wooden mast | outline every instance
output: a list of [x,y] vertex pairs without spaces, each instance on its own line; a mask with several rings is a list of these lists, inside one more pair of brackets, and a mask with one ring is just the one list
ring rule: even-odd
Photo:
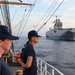
[[35,6],[32,4],[24,3],[20,2],[16,2],[4,1],[0,1],[0,4],[7,4],[18,5],[24,5]]

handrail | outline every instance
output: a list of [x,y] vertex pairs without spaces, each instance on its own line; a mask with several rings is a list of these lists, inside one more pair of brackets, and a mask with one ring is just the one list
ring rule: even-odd
[[[39,75],[55,75],[55,74],[57,72],[58,74],[60,74],[60,75],[64,75],[64,74],[54,67],[55,67],[47,63],[43,60],[41,58],[37,57],[37,67],[38,67],[38,72],[39,72]],[[51,69],[51,72],[48,71],[48,69]],[[55,71],[57,71],[55,72]]]

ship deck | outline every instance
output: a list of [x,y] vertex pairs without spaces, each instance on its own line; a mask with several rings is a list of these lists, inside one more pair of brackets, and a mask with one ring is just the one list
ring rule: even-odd
[[16,70],[21,70],[21,66],[10,66],[11,69],[13,73],[13,75],[16,75]]
[[21,70],[22,69],[20,64],[18,63],[12,63],[8,64],[10,67],[13,73],[13,75],[16,75],[16,71],[19,70]]
[[[60,75],[58,74],[63,75],[65,75],[53,66],[47,63],[40,58],[37,58],[37,67],[38,67],[37,71],[38,75]],[[21,70],[21,65],[18,63],[12,63],[10,64],[9,65],[12,70],[13,74],[14,75],[16,75],[16,71],[19,70]]]

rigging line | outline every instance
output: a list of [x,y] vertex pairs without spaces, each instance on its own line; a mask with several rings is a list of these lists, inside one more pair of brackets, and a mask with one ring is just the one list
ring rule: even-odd
[[[24,12],[23,18],[20,25],[19,30],[17,36],[19,36],[19,31],[20,33],[21,26],[23,22],[25,13]],[[25,17],[27,17],[28,13],[27,13]],[[26,6],[25,10],[26,12],[26,8],[27,8]]]
[[[9,29],[9,31],[12,35],[11,24],[10,17],[9,6],[8,4],[5,4],[6,10],[5,8],[6,12],[6,15],[7,13],[6,18],[6,22]],[[9,0],[7,0],[7,1],[8,1]]]
[[3,20],[3,21],[5,24],[6,26],[6,23],[3,13],[4,10],[2,10],[3,6],[2,4],[1,6],[1,12]]
[[[24,18],[25,12],[24,13],[22,20],[12,29],[14,29],[21,23],[22,24]],[[26,6],[25,10],[26,12],[26,8],[27,8]]]
[[20,24],[19,30],[17,35],[18,37],[21,27],[24,17],[26,11],[24,11],[24,14]]
[[[16,50],[19,51],[17,50],[22,49],[23,45],[22,45]],[[23,44],[26,42],[27,38],[26,38]],[[35,0],[34,5],[36,1],[37,0]],[[33,9],[33,8],[32,7],[32,9]]]
[[54,8],[56,5],[58,1],[58,0],[56,2],[50,11],[47,15],[40,27],[41,27],[46,20],[48,16]]
[[63,0],[56,9],[47,21],[37,30],[37,32],[41,30],[47,23],[51,18],[61,5],[64,1],[65,0]]
[[[20,34],[20,36],[18,35],[20,38],[21,36],[21,35],[25,27],[24,25],[23,28]],[[16,42],[17,44],[19,40],[17,40]],[[28,14],[30,11],[29,9],[29,11]],[[26,14],[26,16],[27,16],[27,15]]]
[[6,24],[3,14],[2,9],[1,7],[1,12],[4,24],[5,23]]
[[12,30],[14,30],[22,21],[23,20],[19,21],[19,22],[16,26],[15,24],[15,28],[14,26]]
[[[17,50],[17,51],[23,47],[23,46],[24,45],[20,46]],[[26,26],[24,26],[22,30],[25,30],[24,29],[25,27]],[[25,43],[27,39],[26,37],[26,40],[23,42]],[[37,0],[35,0],[34,5],[36,1]],[[31,12],[33,8],[34,7],[32,7]],[[27,21],[26,21],[25,25],[26,25]],[[30,10],[29,9],[29,11],[30,11]],[[30,14],[29,15],[30,17]],[[24,31],[22,31],[22,32],[23,32]],[[22,33],[21,32],[21,34],[22,34]],[[20,34],[20,36],[21,36],[21,35]]]
[[[25,27],[28,20],[29,19],[26,20],[26,21],[20,34],[20,38],[22,33],[23,32]],[[31,12],[30,11],[33,9],[30,9],[29,12],[28,18],[29,18]],[[21,45],[17,50],[17,51],[23,47],[23,45]],[[27,39],[23,42],[25,43],[25,42]]]
[[[1,4],[0,6],[0,12],[1,10]],[[0,22],[1,20],[1,16],[0,17]],[[1,11],[0,14],[1,15]]]
[[18,50],[22,49],[23,45],[27,42],[27,36],[26,38],[20,46],[19,49],[18,47],[16,51],[20,51]]
[[[33,10],[32,9],[30,10],[29,11],[29,12]],[[22,30],[20,34],[21,36],[21,34],[23,30]],[[36,1],[36,0],[33,2],[35,3]],[[27,13],[26,17],[28,15]],[[27,23],[26,21],[25,25]],[[24,25],[24,27],[25,27],[25,26]],[[24,28],[23,27],[23,29],[24,29]],[[17,36],[18,36],[18,35],[17,34]]]
[[46,22],[50,21],[49,20],[58,9],[64,1],[65,0],[63,0],[56,9],[51,16]]
[[[29,10],[29,12],[32,11],[33,8],[33,6],[31,10]],[[24,30],[25,26],[24,26],[22,30],[23,30]],[[21,34],[22,34],[23,31],[21,31],[20,35]],[[27,20],[25,24],[26,26],[26,24],[28,20]],[[34,2],[35,5],[36,1],[36,0]],[[27,13],[26,17],[28,15]],[[30,17],[30,14],[29,15]]]
[[36,2],[36,0],[34,2],[34,6]]
[[[24,43],[26,42],[27,38],[26,38],[24,42],[17,50],[18,51],[20,49],[22,49]],[[37,0],[35,0],[34,5],[36,1]],[[33,8],[34,7],[32,7],[31,12]],[[26,27],[22,27],[24,28]],[[30,15],[29,14],[29,16],[30,16]],[[26,25],[26,24],[25,23],[25,25]],[[25,29],[23,29],[23,30],[24,30]]]
[[54,8],[56,5],[58,0],[57,0],[55,4],[53,6],[49,13],[47,15],[40,27],[41,27],[46,20],[48,16]]
[[[5,4],[6,9],[5,7],[5,12],[6,14],[7,12],[6,17],[7,20],[6,20],[9,25],[10,28],[10,18],[9,9],[9,5]],[[5,15],[4,14],[4,16],[5,16]]]
[[[23,47],[23,45],[21,45],[17,50],[17,51]],[[27,38],[26,38],[23,44],[26,42]],[[24,30],[25,27],[23,27],[23,30]],[[34,7],[32,7],[31,12],[33,8]],[[30,14],[29,15],[30,17]],[[25,25],[26,25],[26,24],[25,23]],[[20,34],[20,36],[21,36],[21,35]],[[23,32],[23,31],[22,31],[22,32]]]
[[[27,20],[25,24],[22,29],[21,33],[20,33],[19,37],[21,37],[22,33],[23,32],[25,27],[28,20],[27,18]],[[19,40],[17,40],[16,42],[17,44]],[[29,17],[30,16],[29,14],[28,18]],[[31,11],[30,9],[29,12]]]
[[[5,16],[7,19],[7,23],[10,25],[9,22],[10,24],[9,16],[9,12],[6,11],[8,11],[9,10],[9,6],[8,8],[6,4],[4,4],[3,6],[2,4],[2,8],[5,9],[1,11],[3,18],[5,25],[8,25],[6,23]],[[3,15],[3,13],[6,13],[7,12],[7,14],[8,15]],[[6,9],[3,7],[4,5],[6,8]],[[11,26],[9,26],[9,27],[10,27]],[[5,10],[5,11],[4,11],[4,10]]]
[[17,12],[17,9],[16,9],[11,21],[12,22]]
[[16,25],[14,25],[16,26],[11,29],[14,30],[21,22],[21,21]]
[[6,22],[7,20],[7,26],[9,27],[9,31],[11,34],[11,27],[10,16],[9,9],[9,5],[5,4],[6,8],[7,17],[6,15],[7,19]]
[[[32,8],[32,9],[28,11],[31,13],[30,11],[32,11],[33,7]],[[25,30],[24,29],[25,27],[26,26],[24,26],[22,30]],[[27,21],[26,21],[25,25],[26,25]],[[28,15],[27,13],[26,17]],[[35,3],[35,2],[34,1],[34,3]],[[30,17],[30,14],[29,15]],[[22,32],[23,32],[24,31],[22,31]],[[21,32],[21,34],[22,34],[22,33]],[[20,34],[20,36],[21,36],[21,35]]]
[[[22,44],[21,46],[16,50],[20,50],[23,46]],[[21,35],[24,30],[25,26],[24,26],[22,31],[20,35],[21,37]],[[27,39],[26,38],[24,42],[23,45],[24,44]],[[30,16],[30,15],[29,14],[29,16]],[[27,21],[26,22],[27,24]],[[25,25],[26,25],[26,24],[25,23]]]
[[[1,16],[0,16],[0,25],[2,25],[1,18]],[[1,5],[0,6],[0,11],[1,11]],[[1,15],[1,12],[0,12],[0,15]]]
[[[23,18],[20,25],[22,25],[22,21],[23,23],[25,13],[24,12]],[[25,17],[27,17],[28,14],[30,10],[29,10]],[[19,32],[21,31],[19,31],[17,36],[19,36]],[[26,11],[26,10],[25,9],[25,11]],[[20,29],[21,29],[21,28],[20,27]]]
[[57,0],[54,0],[54,2],[52,4],[49,8],[41,19],[38,23],[35,28],[37,28],[37,27],[45,16],[51,8],[55,2]]
[[28,17],[25,23],[21,32],[19,36],[21,36],[23,31],[24,31],[24,29],[28,20],[30,15],[33,8],[33,6],[32,6],[29,13]]

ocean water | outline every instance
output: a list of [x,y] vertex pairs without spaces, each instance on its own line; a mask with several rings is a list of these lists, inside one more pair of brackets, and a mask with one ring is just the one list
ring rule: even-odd
[[[58,69],[66,75],[75,75],[75,41],[62,41],[56,40],[58,41],[54,40],[46,39],[45,37],[41,37],[39,40],[39,43],[36,44],[34,48],[35,48],[36,54],[37,56],[41,58],[45,61],[52,65]],[[27,39],[26,37],[21,37],[19,41],[15,42],[16,46],[15,44],[15,50],[17,51],[21,51],[22,48],[24,43],[28,40]]]

